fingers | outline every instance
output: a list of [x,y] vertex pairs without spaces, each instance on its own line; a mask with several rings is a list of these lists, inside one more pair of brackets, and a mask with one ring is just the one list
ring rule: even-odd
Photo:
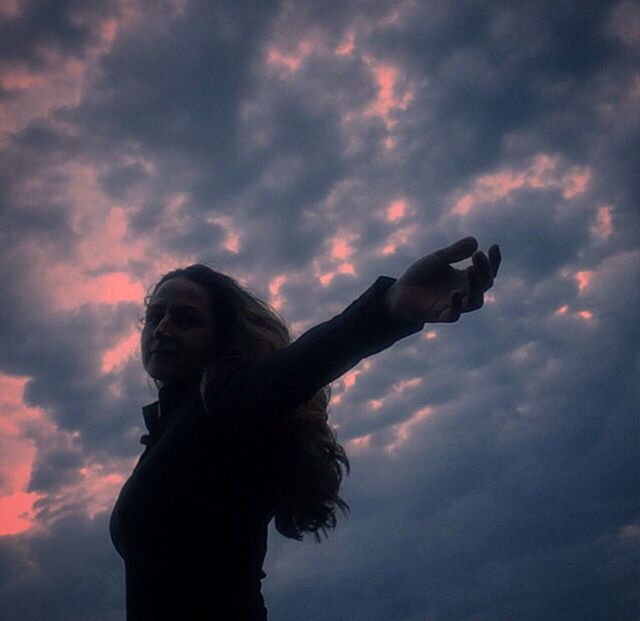
[[485,291],[492,287],[496,275],[501,261],[501,253],[498,245],[494,244],[489,249],[489,258],[481,251],[475,252],[472,257],[472,261],[478,272]]
[[446,263],[451,263],[463,260],[469,257],[474,253],[478,246],[477,240],[473,237],[465,237],[452,244],[449,246],[436,251],[435,254]]
[[442,310],[438,317],[437,321],[440,322],[452,323],[457,321],[462,313],[463,301],[463,291],[457,290],[452,293],[449,305],[442,309]]
[[493,277],[497,276],[498,269],[501,262],[501,253],[498,245],[494,243],[489,249],[489,261],[491,266]]
[[[471,312],[480,308],[484,305],[484,292],[493,286],[494,279],[497,274],[501,261],[501,254],[498,244],[493,244],[488,251],[488,256],[482,251],[472,250],[472,265],[468,266],[464,271],[467,283],[466,291],[455,290],[453,294],[450,305],[445,315],[444,313],[441,321],[452,322],[458,321],[461,313]],[[443,253],[440,257],[444,260],[461,260],[464,246],[466,243],[466,251],[473,247],[477,248],[477,243],[474,238],[466,238],[439,252]],[[473,244],[469,241],[473,239]]]
[[472,265],[467,268],[466,270],[469,287],[466,298],[464,302],[462,312],[467,312],[479,309],[483,306],[484,300],[484,289],[481,277],[476,266]]
[[490,261],[482,251],[477,251],[472,257],[472,262],[476,268],[482,282],[483,290],[486,291],[493,285],[493,270]]
[[456,322],[459,318],[462,311],[462,305],[463,295],[461,291],[455,291],[452,297],[451,304],[446,322]]

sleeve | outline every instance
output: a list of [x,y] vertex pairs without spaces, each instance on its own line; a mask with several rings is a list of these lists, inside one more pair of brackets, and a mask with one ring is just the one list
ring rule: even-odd
[[250,362],[241,366],[232,374],[225,388],[227,400],[232,402],[234,411],[239,408],[242,413],[254,413],[258,411],[269,417],[285,415],[313,397],[318,390],[341,376],[363,359],[387,348],[397,341],[421,330],[425,322],[409,322],[397,320],[389,315],[383,303],[385,294],[396,279],[381,275],[365,292],[338,315],[311,328],[289,345],[260,360]]

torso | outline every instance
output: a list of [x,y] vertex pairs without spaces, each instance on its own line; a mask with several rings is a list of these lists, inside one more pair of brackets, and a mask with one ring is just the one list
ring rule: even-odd
[[204,410],[197,388],[187,391],[185,396],[159,419],[154,419],[154,405],[145,407],[145,417],[150,420],[152,430],[145,450],[121,492],[112,514],[111,533],[114,544],[125,561],[128,621],[165,618],[188,619],[187,611],[201,619],[219,619],[255,621],[267,618],[260,590],[261,569],[266,551],[267,528],[272,512],[268,458],[263,441],[249,434],[233,434]]

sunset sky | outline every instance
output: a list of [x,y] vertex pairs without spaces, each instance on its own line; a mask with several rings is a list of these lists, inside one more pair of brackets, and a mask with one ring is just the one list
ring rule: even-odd
[[498,242],[504,263],[482,309],[453,324],[435,324],[364,361],[333,384],[330,418],[353,466],[342,490],[352,509],[324,543],[288,541],[271,529],[263,592],[273,621],[629,620],[638,618],[640,518],[638,451],[640,227],[640,5],[634,2],[392,0],[388,1],[0,0],[0,334],[0,598],[3,621],[123,621],[125,612],[123,564],[109,541],[108,519],[115,497],[141,452],[142,407],[156,398],[140,364],[138,320],[148,288],[168,269],[200,261],[229,274],[280,312],[295,336],[338,313],[382,275],[398,277],[416,258],[472,234],[484,250]]

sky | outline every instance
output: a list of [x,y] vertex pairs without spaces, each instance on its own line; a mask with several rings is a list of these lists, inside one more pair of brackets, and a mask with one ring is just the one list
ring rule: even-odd
[[482,309],[451,324],[434,324],[358,365],[334,383],[329,417],[353,466],[342,491],[352,510],[323,543],[287,541],[271,527],[263,590],[273,621],[637,620],[640,568],[638,377],[640,250],[640,5],[630,2],[401,0],[393,1],[0,0],[0,596],[4,621],[114,621],[124,619],[124,569],[108,537],[108,518],[116,495],[141,452],[142,406],[156,398],[139,360],[139,322],[146,291],[166,270],[200,261],[231,275],[282,314],[294,336],[342,311],[381,275],[397,277],[416,259],[469,234],[485,249],[498,242],[504,259]]

